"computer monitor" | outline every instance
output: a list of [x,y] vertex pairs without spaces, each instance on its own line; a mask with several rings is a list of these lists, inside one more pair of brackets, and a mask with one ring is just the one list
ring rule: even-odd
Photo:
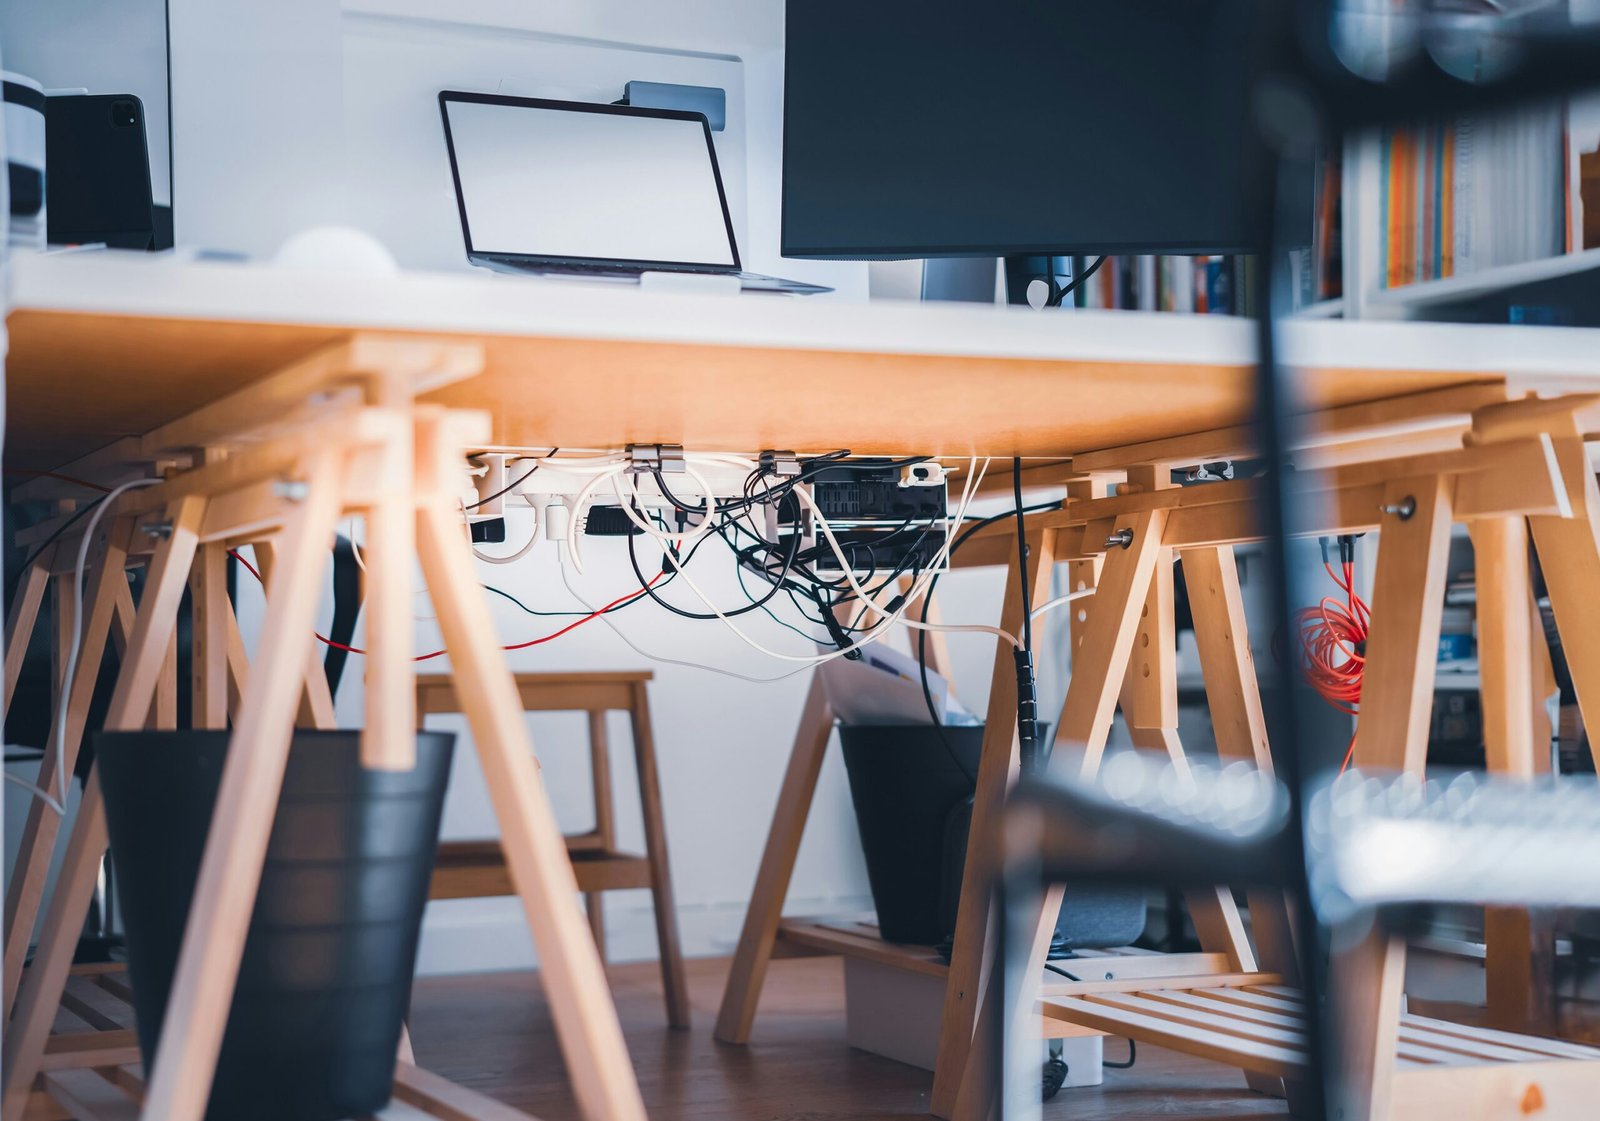
[[[1280,36],[1293,4],[1269,0],[789,0],[787,7],[782,244],[785,256],[871,259],[1032,254],[1221,253],[1246,250],[1252,243],[1247,142],[1254,59],[1263,35]],[[1305,182],[1302,205],[1309,242],[1311,186]]]

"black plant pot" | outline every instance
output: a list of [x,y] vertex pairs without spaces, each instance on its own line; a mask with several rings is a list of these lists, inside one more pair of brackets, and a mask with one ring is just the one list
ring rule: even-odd
[[[208,1106],[207,1121],[329,1121],[376,1112],[390,1099],[398,1042],[408,1002],[453,749],[453,735],[419,732],[416,769],[402,773],[364,770],[359,763],[359,732],[296,731]],[[139,1039],[147,1070],[154,1058],[229,743],[226,731],[102,733],[95,744],[113,857],[117,868]]]

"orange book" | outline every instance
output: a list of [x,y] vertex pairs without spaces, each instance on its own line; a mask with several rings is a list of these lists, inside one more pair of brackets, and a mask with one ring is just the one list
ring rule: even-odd
[[1442,155],[1440,201],[1441,212],[1440,229],[1440,277],[1449,277],[1455,274],[1454,248],[1455,236],[1454,224],[1455,220],[1455,128],[1448,123],[1442,130]]

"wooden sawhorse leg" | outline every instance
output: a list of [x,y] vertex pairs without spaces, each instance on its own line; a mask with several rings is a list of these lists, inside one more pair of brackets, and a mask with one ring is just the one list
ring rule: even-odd
[[[1184,550],[1181,558],[1219,758],[1226,760],[1247,760],[1269,775],[1274,772],[1257,675],[1249,642],[1247,622],[1234,549],[1230,546]],[[1287,898],[1282,892],[1255,888],[1246,893],[1260,967],[1290,979],[1299,973],[1294,926]],[[1301,1112],[1296,1084],[1282,1087],[1295,1113]],[[1272,1093],[1272,1080],[1251,1077],[1252,1088]]]
[[748,1043],[766,972],[771,959],[784,904],[834,721],[820,676],[813,673],[743,927],[731,968],[714,1034],[721,1042],[739,1044]]
[[[1600,491],[1589,463],[1582,432],[1572,414],[1551,416],[1513,406],[1485,410],[1474,418],[1474,432],[1488,443],[1527,434],[1522,415],[1530,412],[1535,428],[1546,429],[1574,517],[1489,518],[1469,523],[1478,572],[1479,653],[1487,767],[1492,771],[1525,779],[1548,770],[1549,726],[1541,705],[1549,690],[1535,696],[1534,682],[1545,678],[1549,655],[1540,623],[1533,615],[1527,547],[1530,534],[1537,550],[1585,725],[1600,728],[1600,645],[1593,626],[1591,604],[1600,570]],[[1524,910],[1488,907],[1485,912],[1486,991],[1489,1014],[1494,1026],[1542,1033],[1554,1028],[1553,933],[1548,923]],[[1593,737],[1590,746],[1600,760],[1600,737]]]
[[[993,904],[989,878],[997,856],[998,822],[1007,792],[1018,776],[1020,762],[1017,723],[1017,680],[1013,647],[1003,641],[997,644],[962,879],[950,965],[946,985],[930,1110],[936,1117],[952,1116],[964,1071],[971,1054],[980,1000],[986,984]],[[1049,587],[1054,564],[1053,537],[1032,533],[1028,538],[1028,576],[1032,602],[1041,603]],[[1000,626],[1010,634],[1022,634],[1022,577],[1016,541],[1011,542]]]
[[[1452,520],[1449,482],[1437,476],[1393,481],[1384,486],[1383,503],[1388,508],[1412,507],[1411,516],[1386,515],[1381,525],[1355,757],[1356,765],[1422,776],[1425,767]],[[1331,1084],[1339,1099],[1334,1109],[1346,1121],[1387,1121],[1399,1035],[1405,959],[1404,941],[1375,930],[1331,960],[1329,1003],[1334,1016],[1333,1040],[1340,1076]]]
[[673,1028],[688,1029],[691,1019],[689,998],[677,923],[675,903],[668,858],[665,822],[646,682],[633,682],[630,715],[647,855],[651,870],[652,894],[668,1023]]
[[[1162,549],[1138,623],[1137,635],[1127,669],[1121,697],[1121,707],[1133,747],[1165,753],[1178,768],[1188,766],[1178,731],[1174,578],[1171,550]],[[1202,949],[1226,955],[1230,973],[1256,972],[1256,959],[1231,889],[1225,885],[1187,890],[1186,899]],[[1246,1071],[1246,1083],[1255,1091],[1282,1097],[1282,1080]],[[1201,624],[1196,618],[1197,636]]]
[[[1141,609],[1163,549],[1161,543],[1167,511],[1156,509],[1118,517],[1113,529],[1131,533],[1126,548],[1113,548],[1107,553],[1095,596],[1089,602],[1082,635],[1074,652],[1073,671],[1058,724],[1051,769],[1059,771],[1076,763],[1082,776],[1092,776],[1100,765],[1122,683],[1134,645]],[[983,1121],[996,1100],[995,1057],[987,1047],[969,1047],[970,1051],[953,1111],[958,1121]],[[1023,969],[1024,991],[1019,1006],[1027,1011],[1029,1030],[1035,1022],[1032,1014],[1055,920],[1064,898],[1064,889],[1057,884],[1046,891],[1037,915],[1032,951]],[[1001,997],[992,984],[984,986],[979,1023],[994,1022]]]
[[[1490,773],[1530,780],[1540,771],[1535,755],[1534,642],[1544,648],[1544,635],[1533,633],[1529,537],[1524,518],[1495,518],[1469,522],[1477,575],[1477,608],[1482,707],[1487,769]],[[1548,921],[1521,908],[1486,908],[1484,920],[1486,997],[1490,1023],[1496,1028],[1544,1033],[1554,1029],[1554,931]]]
[[[125,622],[123,612],[130,596],[125,569],[132,526],[127,519],[115,519],[97,531],[100,541],[91,544],[92,567],[85,580],[85,623],[71,695],[56,701],[66,705],[65,766],[69,777],[75,768],[106,647],[114,627]],[[18,852],[7,886],[5,917],[4,988],[6,1012],[13,1009],[61,826],[61,817],[41,800],[31,799]],[[58,655],[64,657],[72,633],[71,572],[57,580]],[[45,790],[54,790],[59,784],[54,719],[36,783]],[[27,636],[19,633],[12,641],[19,660],[27,646]],[[7,684],[13,681],[10,665],[13,647],[7,646]],[[38,591],[30,574],[20,592]],[[38,606],[35,602],[31,613],[36,620]]]
[[49,546],[20,577],[16,592],[8,608],[5,629],[3,712],[8,714],[44,598],[49,586],[51,569],[55,553],[55,546]]
[[[610,852],[616,850],[615,811],[609,753],[609,741],[605,711],[590,711],[587,716],[595,815],[594,837],[601,850]],[[585,907],[592,935],[602,963],[607,961],[606,935],[603,892],[593,891],[585,894]]]
[[590,1121],[643,1121],[644,1108],[596,947],[582,915],[573,904],[578,889],[567,849],[544,788],[521,705],[468,553],[462,546],[459,509],[451,491],[461,448],[484,439],[484,430],[451,432],[451,415],[429,411],[418,432],[418,550],[452,664],[458,695],[470,725],[500,826],[502,850],[525,911],[541,961],[541,974],[580,1111]]
[[[107,845],[105,820],[97,775],[91,772],[45,918],[45,937],[20,989],[11,1026],[5,1038],[5,1087],[3,1111],[6,1121],[19,1121],[40,1065],[71,962],[77,938]],[[144,596],[108,711],[105,726],[110,730],[138,730],[145,726],[172,635],[205,504],[202,499],[180,499],[172,518],[172,533],[156,550]],[[104,566],[115,570],[117,581],[122,579],[121,564]]]
[[[804,705],[738,945],[734,956],[713,1036],[722,1043],[741,1044],[748,1043],[768,965],[773,955],[784,904],[826,750],[835,724],[820,677],[813,674]],[[937,636],[930,635],[929,666],[947,673]]]

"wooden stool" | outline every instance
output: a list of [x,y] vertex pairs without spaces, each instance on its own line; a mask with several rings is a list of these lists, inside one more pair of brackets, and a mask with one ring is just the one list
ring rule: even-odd
[[[588,833],[568,835],[566,839],[578,885],[585,895],[589,920],[602,961],[605,957],[603,892],[647,888],[652,892],[668,1021],[673,1028],[688,1028],[690,1012],[666,846],[666,836],[647,694],[651,671],[570,673],[522,673],[513,675],[524,709],[529,712],[578,711],[587,713],[594,789],[595,828]],[[430,899],[481,898],[515,894],[498,840],[442,842],[430,890]],[[645,834],[645,856],[621,852],[616,848],[614,803],[605,716],[608,711],[627,711],[630,715]],[[429,715],[461,712],[450,676],[418,676],[417,709],[420,722]]]

